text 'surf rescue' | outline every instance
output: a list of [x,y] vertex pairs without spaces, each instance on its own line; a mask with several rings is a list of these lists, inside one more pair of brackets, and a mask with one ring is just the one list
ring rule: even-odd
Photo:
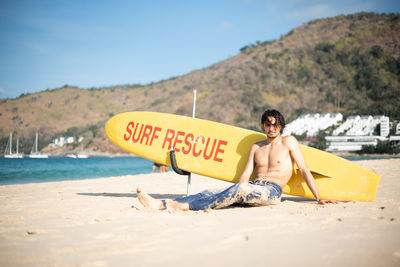
[[[206,160],[213,160],[217,162],[223,162],[224,147],[229,143],[227,141],[209,137],[207,138],[200,135],[196,137],[193,133],[170,129],[164,130],[163,128],[146,124],[136,123],[131,121],[127,124],[126,131],[123,136],[125,141],[129,141],[147,146],[160,145],[162,149],[170,149],[171,147],[177,152],[181,152],[186,155],[192,155],[195,157],[202,157]],[[156,140],[160,140],[162,142],[153,142]]]

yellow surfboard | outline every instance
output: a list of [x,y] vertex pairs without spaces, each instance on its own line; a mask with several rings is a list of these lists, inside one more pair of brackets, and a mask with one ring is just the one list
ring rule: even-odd
[[[162,164],[171,165],[169,154],[170,148],[174,148],[179,168],[188,172],[235,183],[238,181],[247,161],[249,150],[253,143],[266,139],[265,135],[257,132],[215,122],[183,116],[163,113],[149,112],[126,112],[113,117],[106,123],[106,134],[111,141],[122,149],[139,156]],[[321,197],[342,200],[374,201],[380,178],[376,173],[342,158],[333,155],[301,144],[301,149],[304,155],[307,165],[313,174]],[[314,198],[311,192],[294,164],[293,174],[288,184],[283,188],[283,192],[287,194],[309,198]]]

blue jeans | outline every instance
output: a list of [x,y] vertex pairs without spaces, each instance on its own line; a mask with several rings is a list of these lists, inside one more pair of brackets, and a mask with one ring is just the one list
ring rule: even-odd
[[190,210],[200,210],[224,208],[233,204],[244,204],[252,206],[260,206],[273,204],[280,199],[282,192],[281,187],[276,183],[265,181],[254,181],[256,182],[234,184],[222,192],[218,192],[204,191],[194,195],[193,195],[176,199],[174,200],[181,203],[188,203]]

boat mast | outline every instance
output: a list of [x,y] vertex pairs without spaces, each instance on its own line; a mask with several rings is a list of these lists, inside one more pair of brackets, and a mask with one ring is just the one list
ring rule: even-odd
[[36,131],[36,137],[35,148],[36,150],[35,149],[35,154],[39,153],[38,152],[38,134]]
[[12,153],[12,132],[10,132],[10,156]]

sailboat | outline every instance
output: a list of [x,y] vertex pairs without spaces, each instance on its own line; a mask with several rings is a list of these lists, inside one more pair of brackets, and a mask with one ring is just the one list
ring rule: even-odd
[[7,158],[23,158],[23,154],[22,153],[20,154],[18,150],[19,148],[19,139],[17,139],[16,148],[16,153],[13,153],[12,150],[12,132],[10,132],[10,136],[4,153],[4,157]]
[[43,154],[38,151],[38,134],[36,131],[36,135],[35,142],[32,148],[31,152],[29,156],[31,158],[48,158],[48,155],[47,154]]
[[88,156],[84,154],[73,153],[71,154],[67,154],[66,157],[71,158],[88,158]]

